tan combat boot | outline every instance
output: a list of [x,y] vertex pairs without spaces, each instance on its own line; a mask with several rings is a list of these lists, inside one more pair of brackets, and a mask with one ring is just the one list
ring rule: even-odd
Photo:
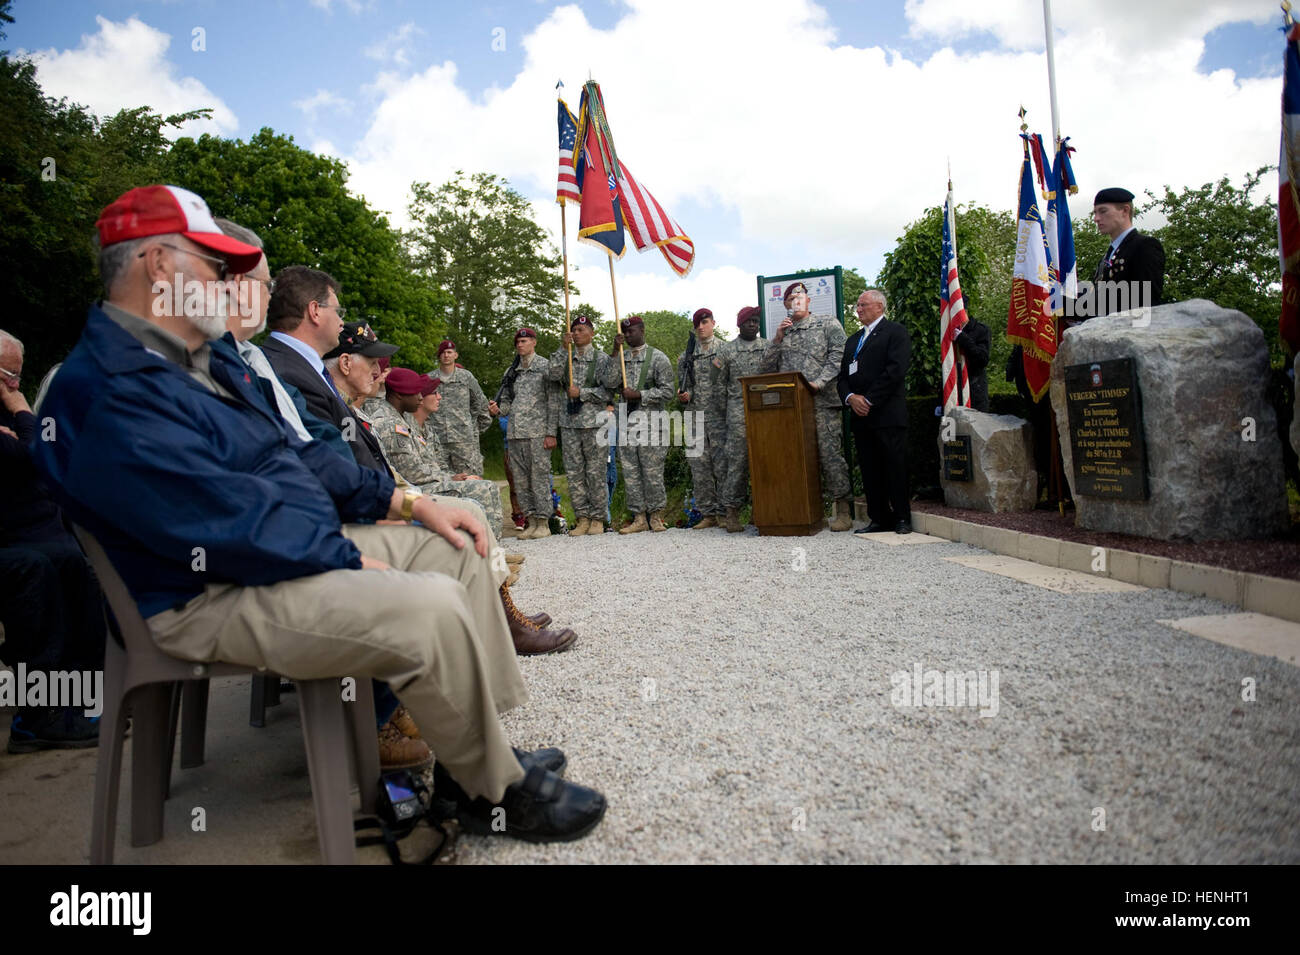
[[549,526],[549,521],[547,517],[539,517],[535,519],[536,523],[536,527],[532,535],[531,539],[539,539],[552,536]]
[[647,531],[649,527],[644,513],[638,513],[634,521],[626,526],[620,529],[619,533],[624,535]]
[[584,516],[579,518],[574,528],[569,531],[569,536],[581,536],[589,533],[590,519]]
[[852,529],[852,500],[835,501],[833,509],[833,516],[829,523],[829,529],[834,532],[848,531]]
[[734,533],[743,532],[743,526],[740,521],[739,516],[739,510],[736,508],[728,508],[725,515],[724,524],[726,531],[730,533]]
[[604,531],[604,525],[603,521],[596,519],[590,519],[587,535],[603,535]]
[[536,529],[536,523],[535,518],[528,516],[526,519],[526,525],[522,531],[518,534],[517,540],[527,540],[532,538]]
[[649,529],[654,532],[661,532],[667,529],[663,519],[664,510],[660,509],[653,512],[650,515]]
[[508,566],[516,570],[525,560],[525,556],[521,554],[506,552],[505,557]]
[[698,523],[694,525],[694,529],[700,529],[715,528],[719,525],[716,519],[713,515],[705,515]]

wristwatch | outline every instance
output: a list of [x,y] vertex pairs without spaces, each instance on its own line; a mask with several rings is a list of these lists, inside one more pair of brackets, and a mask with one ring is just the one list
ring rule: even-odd
[[411,521],[413,516],[413,509],[415,502],[423,498],[423,494],[409,490],[404,493],[402,508],[400,516],[403,521]]

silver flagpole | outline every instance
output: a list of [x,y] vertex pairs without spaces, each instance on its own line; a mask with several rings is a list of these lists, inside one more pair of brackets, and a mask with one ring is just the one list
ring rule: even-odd
[[1060,127],[1056,85],[1054,54],[1054,42],[1050,0],[1043,0],[1047,59],[1049,78],[1050,101],[1052,121],[1052,146],[1053,156],[1048,158],[1054,159],[1055,152],[1060,142]]

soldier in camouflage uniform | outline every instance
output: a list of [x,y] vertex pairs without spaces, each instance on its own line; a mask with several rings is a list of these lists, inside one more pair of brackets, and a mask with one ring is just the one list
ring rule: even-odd
[[721,351],[724,344],[714,336],[715,322],[711,310],[703,307],[695,312],[692,321],[696,331],[694,350],[689,357],[684,352],[677,364],[679,387],[678,397],[684,405],[684,416],[694,413],[703,419],[695,418],[700,443],[698,455],[688,455],[696,508],[703,516],[694,528],[701,529],[717,527],[722,516],[721,487],[725,478],[726,464],[723,456],[725,440],[725,408],[720,402],[717,381]]
[[[667,502],[664,477],[669,435],[651,427],[651,412],[662,412],[675,393],[673,368],[665,353],[645,344],[644,322],[640,316],[633,315],[621,323],[623,333],[616,336],[612,358],[607,368],[606,386],[621,396],[633,410],[622,411],[626,416],[627,426],[619,425],[619,456],[624,478],[627,508],[635,517],[633,522],[620,530],[620,534],[666,530],[663,512]],[[624,364],[626,368],[627,387],[623,387]]]
[[717,388],[718,411],[725,419],[726,437],[722,456],[725,466],[725,476],[720,486],[720,501],[725,511],[724,526],[728,532],[741,532],[740,511],[746,500],[749,471],[748,449],[741,378],[760,373],[767,342],[758,336],[761,311],[752,306],[745,306],[737,315],[739,338],[722,346],[717,361],[719,366]]
[[472,500],[481,507],[494,536],[499,536],[502,529],[502,510],[499,492],[495,483],[471,475],[452,475],[440,459],[440,443],[436,437],[431,445],[425,433],[425,425],[419,419],[426,394],[437,397],[437,383],[408,369],[395,368],[390,372],[385,399],[377,405],[367,405],[374,409],[371,415],[372,429],[392,467],[410,483],[419,486],[421,493]]
[[[594,331],[590,317],[579,315],[572,320],[570,333],[564,336],[563,347],[555,352],[549,363],[548,373],[553,389],[551,399],[558,414],[561,444],[571,500],[577,522],[570,535],[603,534],[606,511],[607,445],[598,442],[601,420],[608,415],[604,408],[611,398],[605,383],[609,356],[598,351],[592,343]],[[567,346],[572,342],[572,382],[569,375],[569,352]],[[576,411],[569,412],[570,402],[577,402]]]
[[440,382],[441,406],[435,424],[453,471],[480,475],[484,468],[479,436],[491,425],[492,420],[487,399],[474,375],[455,363],[458,356],[454,342],[448,339],[440,342],[438,352],[438,367],[429,373],[429,377]]
[[520,540],[550,537],[548,521],[553,509],[550,493],[550,452],[555,446],[556,416],[551,407],[551,383],[547,380],[548,364],[545,358],[535,354],[536,332],[526,326],[515,334],[515,344],[520,360],[514,382],[503,391],[501,403],[488,402],[491,414],[509,415],[508,438],[511,454],[511,464],[521,508],[528,517],[528,526],[519,536]]
[[815,391],[816,423],[823,492],[834,505],[834,513],[829,525],[832,531],[846,531],[852,529],[852,509],[851,486],[848,467],[842,451],[842,408],[835,385],[839,374],[846,336],[840,323],[832,317],[810,315],[808,290],[802,282],[794,282],[785,292],[784,301],[790,316],[781,323],[765,352],[763,366],[765,372],[800,371]]

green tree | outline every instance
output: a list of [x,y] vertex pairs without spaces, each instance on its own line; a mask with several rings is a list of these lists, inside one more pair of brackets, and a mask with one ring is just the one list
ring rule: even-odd
[[1235,187],[1227,176],[1196,188],[1184,188],[1178,193],[1166,185],[1162,198],[1150,193],[1154,203],[1151,210],[1166,217],[1167,224],[1153,233],[1163,243],[1166,254],[1165,302],[1197,298],[1208,299],[1225,308],[1241,310],[1261,327],[1269,346],[1272,363],[1279,367],[1284,357],[1278,327],[1281,299],[1277,246],[1277,207],[1271,199],[1260,202],[1252,195],[1264,175],[1276,167],[1267,166],[1245,175],[1242,188]]
[[[101,295],[92,240],[95,220],[106,205],[129,188],[159,181],[167,143],[164,130],[207,114],[199,111],[164,117],[145,108],[125,110],[102,122],[82,107],[45,96],[37,81],[34,65],[28,60],[0,54],[0,153],[0,254],[10,278],[9,297],[2,326],[25,343],[25,384],[31,394],[48,368],[63,359],[79,337],[88,304]],[[7,5],[0,5],[0,22],[5,22]]]
[[[453,179],[434,190],[426,183],[414,183],[409,211],[415,227],[403,235],[410,259],[419,274],[451,294],[446,316],[449,335],[456,340],[461,361],[485,382],[497,381],[514,355],[513,334],[522,325],[533,327],[538,333],[538,353],[549,354],[559,345],[564,319],[561,260],[543,230],[533,221],[529,202],[500,177],[482,172],[468,177],[459,170]],[[570,295],[576,299],[579,290],[570,282]]]
[[264,242],[272,271],[296,264],[322,269],[334,275],[343,286],[341,301],[359,317],[371,322],[379,336],[401,347],[395,362],[422,371],[435,365],[437,342],[447,334],[445,314],[449,299],[430,279],[418,276],[407,258],[400,234],[389,226],[387,219],[349,191],[347,169],[341,161],[315,154],[296,145],[292,138],[264,128],[246,142],[210,136],[176,141],[165,161],[167,180],[206,197],[215,215],[224,216],[257,232]]
[[[935,395],[939,384],[939,304],[942,207],[931,207],[907,227],[894,250],[888,253],[876,283],[886,291],[891,318],[905,325],[911,337],[912,354],[908,377],[908,392],[914,395]],[[994,311],[999,303],[988,301],[983,282],[990,272],[990,249],[999,262],[1004,257],[1007,239],[1006,214],[971,204],[957,209],[957,239],[961,285],[968,313],[988,325],[994,345],[1004,342],[1006,303],[1002,302],[1001,320]],[[1001,380],[996,347],[989,363],[991,387]],[[1014,226],[1012,222],[1009,248],[1014,256]]]

